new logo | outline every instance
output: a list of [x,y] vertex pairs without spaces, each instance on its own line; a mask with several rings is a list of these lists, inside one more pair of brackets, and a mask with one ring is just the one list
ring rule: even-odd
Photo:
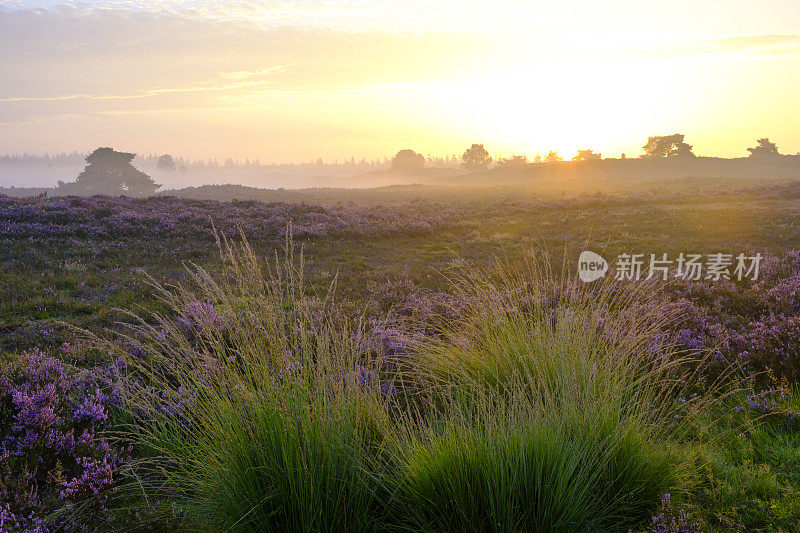
[[604,277],[609,268],[608,262],[603,257],[596,253],[587,250],[582,252],[579,257],[578,268],[579,278],[585,282],[591,282]]

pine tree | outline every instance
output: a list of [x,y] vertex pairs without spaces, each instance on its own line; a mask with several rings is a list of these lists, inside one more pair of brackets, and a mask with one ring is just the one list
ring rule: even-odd
[[750,153],[750,157],[777,157],[781,155],[778,151],[776,144],[770,141],[769,138],[762,138],[757,140],[757,146],[753,148],[746,148]]
[[81,194],[145,196],[152,195],[161,185],[155,183],[152,178],[134,167],[131,162],[136,154],[115,151],[110,146],[97,149],[85,158],[87,165],[77,178],[76,182],[62,185]]

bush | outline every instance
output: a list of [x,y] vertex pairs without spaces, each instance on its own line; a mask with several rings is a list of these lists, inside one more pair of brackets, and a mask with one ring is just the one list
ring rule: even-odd
[[55,356],[39,352],[31,352],[6,362],[0,369],[0,481],[0,531],[93,530],[115,519],[109,503],[120,480],[119,468],[128,460],[128,450],[116,446],[104,435],[109,427],[109,413],[119,407],[119,396],[116,384],[118,373],[125,368],[117,363],[90,371],[79,371],[65,364]]

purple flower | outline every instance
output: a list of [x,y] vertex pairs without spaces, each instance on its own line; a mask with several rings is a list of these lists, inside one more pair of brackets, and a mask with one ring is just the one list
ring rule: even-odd
[[691,522],[688,516],[684,510],[677,510],[673,508],[670,494],[665,494],[662,499],[660,512],[652,517],[652,524],[645,531],[645,533],[700,533],[700,524],[695,522]]
[[[68,368],[57,359],[39,352],[30,352],[21,357],[22,366],[0,378],[0,400],[12,408],[5,427],[0,417],[0,433],[4,436],[0,444],[0,531],[15,529],[26,531],[71,530],[78,526],[72,523],[46,524],[43,518],[57,509],[92,500],[94,513],[98,519],[105,515],[106,490],[115,482],[114,473],[127,459],[128,451],[115,449],[100,435],[107,427],[110,408],[114,408],[120,401],[115,379],[119,374],[120,364],[105,365],[91,370],[78,371]],[[59,495],[55,500],[49,494]]]

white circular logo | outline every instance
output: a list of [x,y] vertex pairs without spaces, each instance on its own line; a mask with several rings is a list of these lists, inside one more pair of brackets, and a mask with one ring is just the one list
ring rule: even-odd
[[598,254],[591,251],[584,251],[579,255],[578,268],[579,278],[585,282],[591,282],[604,277],[609,268],[606,260]]

